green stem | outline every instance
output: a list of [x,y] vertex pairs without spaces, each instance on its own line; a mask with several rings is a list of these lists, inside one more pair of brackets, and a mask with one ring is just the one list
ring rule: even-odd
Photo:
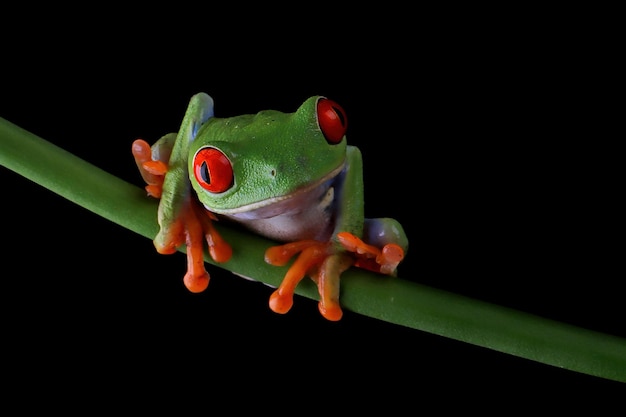
[[[426,286],[401,278],[385,279],[363,270],[351,269],[345,273],[342,282],[342,305],[351,311],[392,323],[424,331],[554,366],[617,381],[626,382],[626,339],[578,327]],[[157,200],[146,197],[144,189],[128,183],[100,169],[0,117],[0,164],[83,207],[118,224],[150,239],[156,235],[158,228],[156,221]],[[264,250],[273,243],[258,236],[221,226],[220,231],[233,247],[233,258],[220,266],[234,273],[252,277],[269,285],[278,286],[286,269],[270,266],[264,262]],[[314,299],[318,297],[316,289],[312,282],[304,281],[297,288],[297,294]],[[207,262],[214,262],[207,256]]]

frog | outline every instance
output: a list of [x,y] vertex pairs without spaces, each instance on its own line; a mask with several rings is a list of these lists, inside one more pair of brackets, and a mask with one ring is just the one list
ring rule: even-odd
[[296,287],[306,276],[315,281],[319,295],[318,311],[328,321],[339,321],[344,314],[340,299],[341,275],[351,267],[364,269],[382,275],[395,276],[408,250],[408,239],[401,222],[391,217],[365,218],[364,207],[363,157],[359,148],[347,143],[348,116],[342,105],[323,95],[310,96],[295,111],[263,110],[258,112],[228,117],[215,117],[213,98],[204,91],[191,96],[178,131],[165,134],[151,145],[141,137],[132,142],[132,154],[145,185],[147,196],[159,199],[157,217],[159,229],[153,240],[157,253],[174,254],[185,244],[187,259],[187,270],[183,278],[184,286],[193,293],[204,292],[211,280],[203,259],[206,251],[217,264],[226,262],[232,257],[232,248],[215,227],[216,222],[231,223],[268,239],[272,242],[265,252],[265,262],[274,266],[286,267],[286,271],[269,298],[269,306],[275,313],[284,314],[292,309]]

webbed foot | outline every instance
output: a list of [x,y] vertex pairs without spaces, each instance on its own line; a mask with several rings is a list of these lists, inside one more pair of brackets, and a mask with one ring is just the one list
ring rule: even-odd
[[[164,254],[174,254],[182,244],[186,244],[187,268],[183,281],[188,290],[195,293],[204,291],[208,286],[210,277],[205,268],[204,259],[204,241],[207,242],[210,256],[217,262],[225,262],[229,260],[232,254],[232,248],[221,236],[215,228],[213,222],[216,218],[212,213],[204,209],[191,194],[187,194],[181,200],[176,213],[170,220],[160,222],[161,229],[153,241],[157,252]],[[167,136],[164,141],[155,145],[161,147],[156,150],[164,159],[154,159],[153,150],[148,143],[141,139],[134,141],[132,147],[132,152],[142,177],[147,184],[145,188],[150,196],[157,198],[162,198],[164,180],[168,169],[169,150],[167,141]]]
[[187,271],[183,280],[185,285],[189,291],[196,293],[204,291],[208,286],[210,277],[205,267],[204,254],[204,241],[208,243],[208,251],[213,260],[220,263],[228,261],[232,255],[232,248],[220,235],[213,224],[214,216],[207,211],[191,196],[187,196],[182,205],[175,221],[167,227],[161,227],[160,231],[154,240],[155,247],[159,253],[168,254],[175,252],[178,247],[184,243],[186,244],[187,264]]
[[331,242],[321,242],[313,240],[302,240],[268,248],[265,254],[265,259],[267,263],[278,266],[284,265],[294,256],[299,253],[296,259],[287,272],[280,285],[270,297],[269,306],[274,312],[283,314],[289,311],[293,304],[293,297],[295,289],[304,276],[308,275],[316,282],[320,296],[318,307],[321,314],[330,321],[336,321],[341,319],[343,313],[339,303],[340,274],[352,265],[353,259],[342,251],[337,251]]
[[337,234],[338,241],[350,252],[354,253],[357,258],[354,264],[355,266],[388,275],[395,275],[398,264],[403,260],[405,253],[404,249],[400,245],[393,243],[387,243],[381,248],[376,247],[368,244],[358,237],[348,232],[341,232]]

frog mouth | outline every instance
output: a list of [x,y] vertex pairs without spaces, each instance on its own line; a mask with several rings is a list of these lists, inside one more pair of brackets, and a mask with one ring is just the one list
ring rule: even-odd
[[[300,188],[291,193],[284,195],[270,198],[230,209],[206,209],[219,214],[226,215],[240,220],[269,218],[294,212],[301,211],[313,205],[319,204],[323,202],[336,177],[342,172],[345,166],[345,160],[339,166],[317,181],[305,187]],[[332,200],[326,203],[330,204]]]

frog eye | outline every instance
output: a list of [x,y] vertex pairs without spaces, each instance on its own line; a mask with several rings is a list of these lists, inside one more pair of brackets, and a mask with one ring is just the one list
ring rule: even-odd
[[200,184],[202,188],[212,193],[221,193],[229,189],[233,183],[233,170],[230,161],[223,152],[215,148],[210,147],[206,147],[199,150],[194,157],[193,168],[196,181]]
[[319,126],[328,143],[333,144],[339,143],[345,135],[347,128],[347,118],[344,109],[338,104],[332,100],[325,98],[320,98],[317,104],[317,113]]

